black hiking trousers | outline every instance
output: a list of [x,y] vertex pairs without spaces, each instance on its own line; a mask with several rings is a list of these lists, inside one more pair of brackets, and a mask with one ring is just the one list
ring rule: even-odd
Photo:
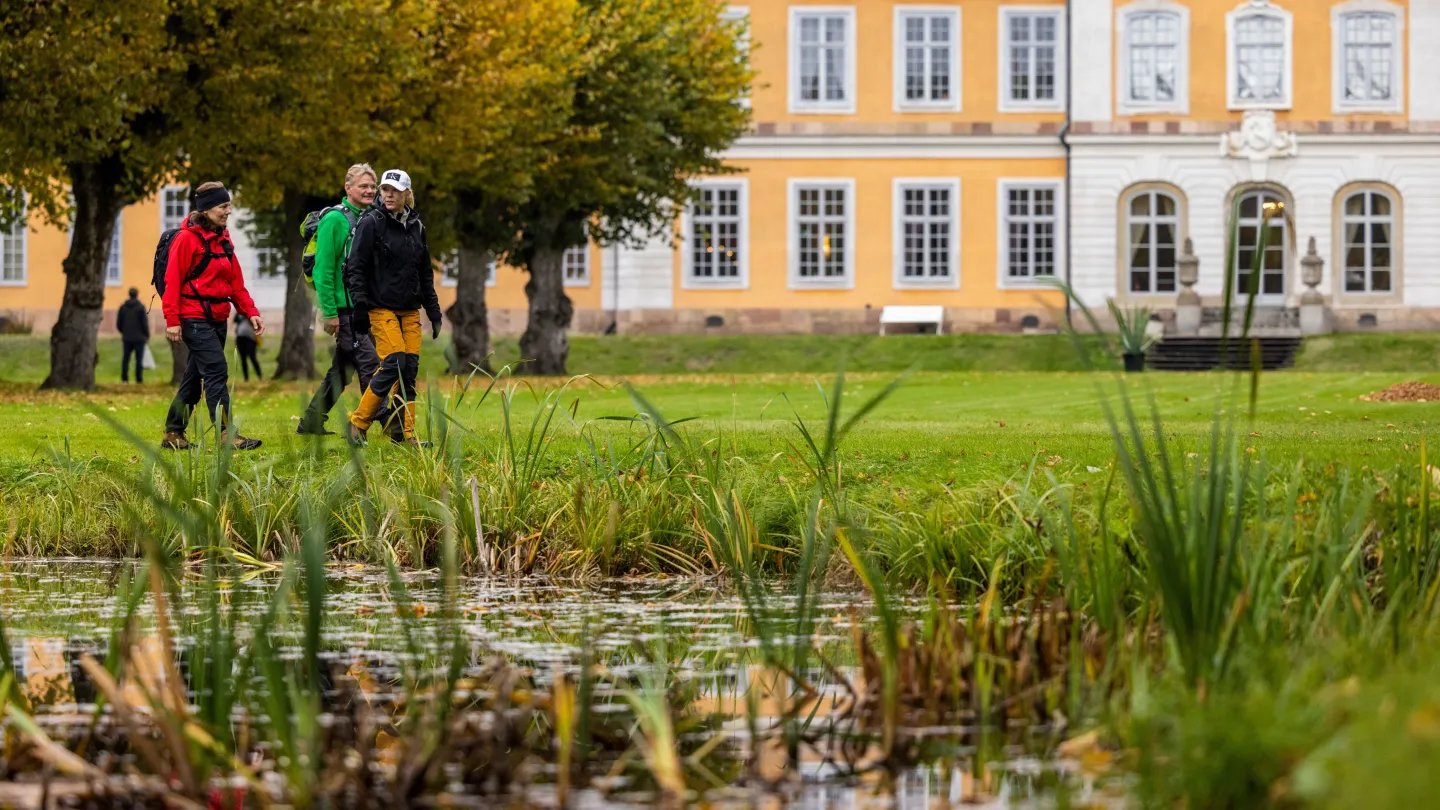
[[335,339],[332,362],[319,388],[309,404],[301,421],[301,432],[318,432],[323,429],[329,414],[339,400],[342,393],[349,383],[351,369],[356,372],[362,393],[368,386],[381,363],[370,335],[354,333],[352,321],[352,310],[343,307],[337,311],[339,324]]
[[137,384],[143,384],[144,364],[144,353],[147,342],[146,340],[132,340],[126,339],[121,342],[123,347],[122,362],[122,383],[129,381],[129,368],[132,354],[135,360],[135,378]]
[[[227,322],[184,318],[181,322],[182,339],[189,351],[188,363],[166,418],[166,432],[181,434],[185,432],[194,408],[199,402],[203,391],[211,421],[224,430],[230,407],[228,384],[228,369],[225,353]],[[217,423],[217,409],[221,420]]]

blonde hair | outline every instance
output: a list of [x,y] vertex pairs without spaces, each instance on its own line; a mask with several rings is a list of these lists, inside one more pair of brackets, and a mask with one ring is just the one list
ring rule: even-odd
[[364,175],[368,175],[378,183],[378,175],[372,167],[367,163],[358,163],[351,166],[346,172],[344,186],[349,187],[358,178]]

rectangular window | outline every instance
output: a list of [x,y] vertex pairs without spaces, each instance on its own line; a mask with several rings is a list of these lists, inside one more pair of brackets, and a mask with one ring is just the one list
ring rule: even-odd
[[688,212],[689,233],[687,242],[689,278],[695,282],[726,284],[742,281],[744,210],[744,187],[737,183],[716,183],[702,186],[698,189]]
[[1348,105],[1363,105],[1368,102],[1390,102],[1394,97],[1393,85],[1396,19],[1394,15],[1385,13],[1352,13],[1341,16],[1341,33],[1343,45],[1343,102]]
[[1002,8],[1002,74],[1004,82],[1001,99],[1003,109],[1052,109],[1058,106],[1062,93],[1059,84],[1059,67],[1062,61],[1061,46],[1061,16],[1059,12],[1006,10]]
[[188,210],[188,201],[186,188],[182,186],[167,186],[162,189],[161,196],[161,213],[162,219],[161,226],[162,232],[168,230],[180,227],[183,223]]
[[1158,191],[1141,191],[1131,198],[1128,208],[1128,221],[1129,291],[1137,294],[1160,293],[1172,293],[1176,291],[1178,230],[1179,220],[1177,199],[1170,194]]
[[855,108],[855,36],[853,7],[838,8],[824,7],[798,7],[791,10],[791,53],[792,109],[799,111],[853,113]]
[[1150,12],[1131,15],[1128,20],[1129,72],[1129,101],[1138,104],[1174,102],[1177,94],[1180,42],[1180,15],[1168,12]]
[[895,187],[895,232],[896,256],[895,283],[897,287],[943,285],[952,287],[957,279],[959,181],[922,181],[898,180]]
[[282,251],[276,248],[258,247],[254,251],[256,266],[256,273],[258,278],[271,279],[283,277],[285,271]]
[[[740,51],[740,61],[748,63],[751,49],[748,27],[749,17],[749,6],[731,6],[720,14],[721,22],[741,28],[737,43]],[[737,103],[742,107],[747,108],[751,106],[750,89],[747,85]]]
[[[451,253],[442,260],[441,287],[458,287],[459,274],[458,251]],[[493,287],[496,282],[496,262],[492,260],[487,264],[485,281],[486,287]]]
[[1346,293],[1391,293],[1393,268],[1392,248],[1394,243],[1392,232],[1394,223],[1390,198],[1383,193],[1366,191],[1353,194],[1345,200],[1342,223],[1344,238],[1344,284]]
[[1059,190],[1056,184],[1002,183],[1002,233],[1004,241],[1001,251],[1004,275],[1003,281],[1010,284],[1021,284],[1056,275],[1057,260],[1058,224],[1057,202]]
[[930,109],[957,110],[959,101],[959,18],[957,10],[896,7],[896,103],[899,110]]
[[25,213],[23,206],[12,222],[6,227],[0,229],[0,285],[23,286],[27,283],[26,262],[26,238],[27,226]]
[[564,286],[588,286],[590,282],[589,277],[590,252],[588,244],[582,246],[572,247],[565,250],[562,259]]
[[848,286],[852,283],[853,181],[791,181],[793,221],[792,283],[798,286]]
[[1280,104],[1287,98],[1288,72],[1286,19],[1272,14],[1254,14],[1237,19],[1234,24],[1236,81],[1234,92],[1239,103]]
[[121,217],[117,215],[114,222],[112,237],[109,248],[106,271],[106,286],[119,286],[123,280],[121,232]]

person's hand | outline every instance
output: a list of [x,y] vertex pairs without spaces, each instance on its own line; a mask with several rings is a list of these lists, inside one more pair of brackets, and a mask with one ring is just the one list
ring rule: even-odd
[[442,323],[439,319],[431,322],[432,330],[432,340],[437,340],[441,331]]
[[168,326],[166,329],[166,339],[172,343],[178,343],[181,341],[182,333],[181,327],[177,325],[178,326]]
[[259,337],[263,335],[265,331],[264,322],[260,315],[257,314],[249,319],[256,336]]
[[333,317],[323,319],[323,328],[326,334],[334,336],[338,332],[339,326],[339,317]]
[[427,307],[426,315],[432,326],[432,340],[437,340],[439,336],[443,322],[443,315],[437,307],[432,310]]
[[371,312],[367,309],[356,308],[352,314],[352,329],[355,334],[360,335],[365,335],[371,333],[369,316]]

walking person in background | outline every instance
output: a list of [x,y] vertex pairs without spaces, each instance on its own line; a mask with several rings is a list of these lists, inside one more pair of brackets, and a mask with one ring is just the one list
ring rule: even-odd
[[121,336],[123,348],[122,363],[122,384],[129,382],[129,366],[132,355],[135,359],[135,384],[143,384],[143,376],[146,345],[150,336],[149,317],[144,305],[138,300],[139,289],[131,287],[128,292],[128,299],[119,307],[116,318],[116,327]]
[[249,382],[249,368],[253,365],[258,380],[263,380],[263,375],[258,358],[258,336],[247,318],[237,309],[234,316],[236,345],[242,368],[242,374],[245,381]]
[[[354,303],[345,286],[343,275],[345,260],[350,251],[355,229],[361,217],[376,201],[378,177],[368,163],[352,165],[345,175],[345,198],[321,214],[315,233],[313,279],[325,332],[335,338],[332,362],[321,385],[310,402],[296,431],[302,435],[334,435],[324,426],[328,416],[348,384],[351,369],[356,372],[362,392],[367,389],[380,364],[371,335],[356,333],[352,326]],[[403,439],[396,424],[392,437]],[[386,420],[381,416],[378,420],[385,424]]]
[[360,334],[371,333],[381,362],[357,409],[351,413],[346,437],[353,443],[363,443],[368,429],[387,400],[398,399],[404,445],[423,446],[414,436],[415,398],[421,340],[420,309],[424,309],[432,328],[432,339],[438,339],[442,320],[424,228],[415,208],[410,176],[402,170],[386,170],[379,179],[382,204],[368,211],[356,226],[351,252],[344,269],[345,285],[354,304],[353,327]]
[[186,449],[192,446],[184,435],[194,408],[200,400],[202,388],[212,423],[240,450],[258,449],[262,442],[232,433],[227,364],[224,347],[232,302],[247,319],[257,337],[264,334],[264,323],[248,291],[226,227],[232,209],[229,192],[219,182],[207,182],[197,187],[192,194],[192,211],[169,245],[162,302],[167,326],[166,338],[174,344],[183,341],[189,351],[187,366],[167,415],[162,448]]

